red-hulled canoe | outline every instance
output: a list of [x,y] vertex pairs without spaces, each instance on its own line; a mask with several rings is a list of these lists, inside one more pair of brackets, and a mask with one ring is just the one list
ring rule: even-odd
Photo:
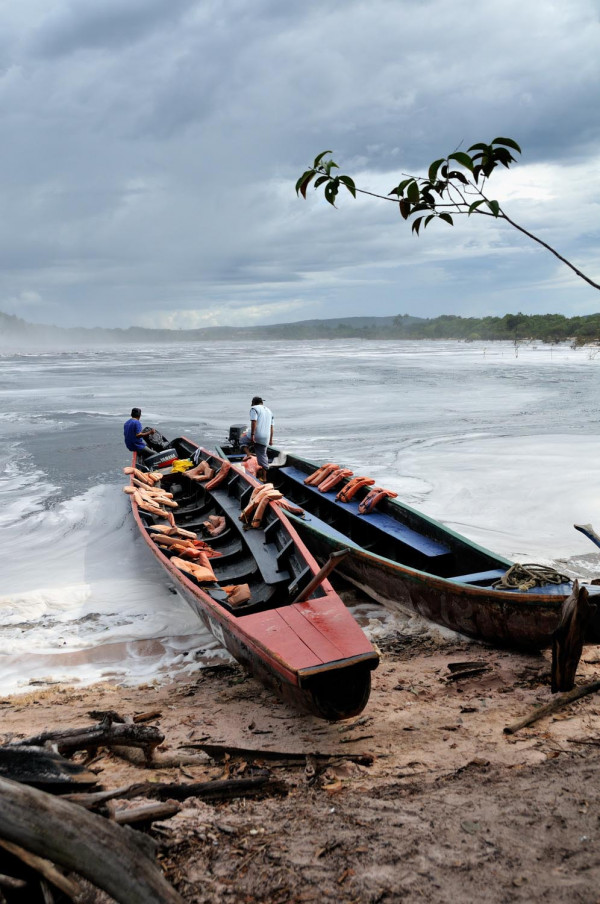
[[[327,579],[327,568],[321,570],[281,508],[269,501],[260,528],[248,528],[239,518],[258,482],[232,468],[214,488],[171,469],[173,456],[158,450],[159,459],[132,462],[143,473],[158,463],[161,477],[155,488],[171,493],[177,508],[158,503],[158,508],[171,513],[175,529],[193,533],[207,545],[214,578],[201,580],[182,569],[181,562],[187,561],[180,549],[158,545],[167,535],[156,528],[169,526],[167,517],[145,509],[148,493],[141,486],[142,497],[131,495],[133,515],[147,544],[206,627],[242,665],[287,701],[326,720],[338,720],[355,716],[363,710],[370,695],[370,672],[378,666],[378,654]],[[198,460],[206,461],[217,476],[229,463],[182,437],[169,444],[183,458],[197,451]],[[224,518],[224,530],[213,537],[204,526],[210,516]],[[246,588],[247,602],[232,604],[232,587]],[[186,536],[171,532],[171,539],[192,542]],[[132,474],[132,488],[139,479]]]

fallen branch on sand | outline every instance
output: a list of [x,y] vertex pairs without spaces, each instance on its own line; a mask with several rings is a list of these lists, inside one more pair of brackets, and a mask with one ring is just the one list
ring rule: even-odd
[[157,727],[134,724],[129,722],[115,723],[107,720],[94,726],[81,728],[47,731],[35,736],[19,741],[19,745],[43,746],[48,743],[54,744],[60,753],[67,753],[82,749],[93,749],[103,746],[132,746],[144,749],[147,760],[151,759],[154,749],[164,741],[164,735]]
[[31,784],[49,791],[81,790],[97,785],[97,776],[82,766],[74,763],[50,749],[18,743],[0,746],[0,776],[26,784]]
[[[245,759],[260,759],[285,761],[285,765],[300,765],[304,766],[308,757],[318,760],[328,760],[334,758],[340,758],[364,765],[369,766],[373,764],[374,756],[368,753],[360,754],[349,753],[345,750],[326,752],[295,752],[239,747],[200,742],[191,742],[180,747],[184,749],[201,749],[209,756],[218,761],[223,759],[227,756],[239,756]],[[352,737],[351,741],[360,740]]]
[[113,815],[114,821],[120,825],[132,825],[145,826],[150,824],[155,821],[168,819],[177,814],[181,808],[177,802],[169,802],[153,803],[127,809],[123,809],[116,811]]
[[549,715],[580,698],[600,690],[600,679],[588,684],[580,686],[534,711],[528,716],[504,728],[504,734],[513,734],[522,728],[534,723],[548,715]]
[[180,783],[140,782],[107,791],[73,793],[63,797],[90,810],[115,799],[129,799],[139,797],[157,798],[161,800],[173,800],[182,801],[191,797],[195,797],[211,801],[219,801],[234,798],[252,796],[258,794],[263,795],[288,793],[286,786],[268,776],[256,776],[252,778],[204,782]]
[[182,899],[166,880],[160,870],[139,848],[131,831],[69,802],[15,782],[0,778],[0,794],[3,803],[0,809],[0,838],[82,876],[123,904],[182,904]]

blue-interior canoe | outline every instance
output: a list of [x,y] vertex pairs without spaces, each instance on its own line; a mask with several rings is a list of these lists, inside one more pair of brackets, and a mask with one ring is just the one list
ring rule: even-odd
[[[325,560],[333,551],[349,547],[351,552],[338,566],[339,573],[367,594],[390,609],[416,613],[441,626],[497,646],[538,649],[549,646],[560,621],[564,602],[572,592],[573,586],[570,580],[533,586],[526,590],[498,588],[494,586],[515,563],[486,549],[394,498],[384,498],[370,514],[359,514],[359,504],[370,488],[361,488],[349,503],[338,501],[335,496],[350,477],[326,493],[305,483],[306,477],[315,472],[319,464],[270,447],[267,479],[291,501],[304,509],[304,516],[289,515],[292,522],[318,560]],[[586,637],[587,642],[600,643],[600,586],[587,585],[593,616]],[[232,427],[229,440],[216,449],[242,470],[243,455],[237,441],[238,431]]]

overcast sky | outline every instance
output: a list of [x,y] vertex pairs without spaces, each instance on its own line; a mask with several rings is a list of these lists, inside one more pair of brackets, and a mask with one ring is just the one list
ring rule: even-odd
[[600,5],[598,0],[481,0],[205,0],[0,0],[0,111],[1,123],[0,310],[40,324],[193,328],[214,325],[250,325],[363,314],[437,316],[442,313],[478,316],[511,312],[582,314],[600,312],[600,292],[575,277],[545,250],[502,223],[476,216],[452,228],[436,223],[416,239],[391,203],[341,196],[337,211],[311,191],[306,202],[296,198],[294,182],[319,151],[332,148],[336,162],[364,188],[387,193],[405,173],[424,173],[431,160],[479,141],[507,135],[519,142],[524,152],[517,167],[492,178],[489,189],[512,217],[600,282]]

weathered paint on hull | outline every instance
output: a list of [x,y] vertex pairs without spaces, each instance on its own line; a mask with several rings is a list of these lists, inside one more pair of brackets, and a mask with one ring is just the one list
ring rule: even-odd
[[231,632],[218,618],[216,613],[211,613],[198,597],[180,582],[179,590],[203,624],[225,649],[253,675],[293,707],[331,721],[350,718],[359,714],[365,707],[370,697],[372,664],[358,662],[354,665],[341,664],[340,670],[331,669],[310,677],[300,686],[294,674],[287,675],[271,665],[239,636]]
[[[392,561],[359,549],[354,549],[339,565],[339,573],[376,600],[392,610],[414,612],[435,623],[460,633],[495,645],[534,649],[541,649],[549,645],[560,618],[563,596],[547,596],[494,591],[462,585],[399,565]],[[326,559],[331,552],[344,547],[342,542],[313,529],[298,518],[294,522],[299,532],[319,559]]]

